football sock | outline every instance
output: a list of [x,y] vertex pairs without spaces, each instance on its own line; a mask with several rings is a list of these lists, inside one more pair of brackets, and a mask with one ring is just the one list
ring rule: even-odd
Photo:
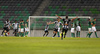
[[89,39],[90,37],[93,32],[92,31],[89,35]]
[[98,39],[97,33],[95,31],[95,35]]
[[89,33],[85,36],[87,37],[90,33]]
[[78,30],[76,33],[76,37],[78,37]]
[[28,34],[30,32],[27,32],[27,36]]
[[78,37],[80,37],[80,32],[78,32]]
[[46,35],[47,36],[49,33],[46,34]]
[[42,35],[45,36],[45,33]]
[[57,35],[58,33],[58,38],[60,36],[58,31]]
[[56,33],[55,33],[53,37],[57,36],[56,35]]

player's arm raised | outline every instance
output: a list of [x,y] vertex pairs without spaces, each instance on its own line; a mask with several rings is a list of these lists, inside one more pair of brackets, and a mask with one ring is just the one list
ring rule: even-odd
[[56,22],[51,22],[50,20],[49,24],[54,24]]
[[58,18],[62,19],[60,16],[56,15]]
[[76,18],[71,19],[72,21],[76,19],[77,18],[79,17],[74,17]]

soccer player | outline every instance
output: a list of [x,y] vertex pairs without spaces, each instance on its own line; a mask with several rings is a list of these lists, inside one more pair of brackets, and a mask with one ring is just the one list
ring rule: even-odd
[[6,37],[8,34],[9,36],[9,30],[11,25],[9,20],[7,18],[7,22],[6,20],[3,28],[3,30],[1,36],[2,36],[4,32]]
[[77,27],[76,28],[77,33],[76,31],[76,37],[79,38],[80,38],[80,33],[81,29],[80,18],[78,18],[76,24]]
[[49,27],[49,24],[51,23],[47,22],[47,25],[45,27],[45,34],[44,32],[43,37],[44,37],[46,33],[46,37],[49,33],[48,31]]
[[57,21],[49,23],[51,24],[55,24],[54,30],[53,33],[54,34],[53,37],[53,39],[56,35],[58,31],[59,26],[62,25],[63,25],[60,21],[59,17],[58,19],[57,17]]
[[[65,19],[63,19],[60,16],[56,15],[58,17],[63,20],[63,29],[62,29],[62,36],[61,39],[63,39],[63,34],[65,31],[64,38],[65,38],[67,32],[69,27],[69,23],[71,21],[71,19],[68,19],[68,16],[67,15]],[[76,17],[77,18],[77,17]],[[73,20],[73,19],[72,19]]]
[[21,21],[17,24],[19,24],[18,27],[18,31],[17,36],[19,36],[20,38],[21,34],[20,36],[21,31],[20,24],[22,20],[19,20]]
[[92,27],[92,31],[89,36],[89,39],[91,35],[94,31],[95,33],[96,38],[100,38],[97,36],[96,30],[96,26],[95,28],[96,24],[96,20],[95,17],[92,23],[91,22]]
[[13,25],[13,27],[14,33],[13,31],[14,36],[17,36],[18,28],[18,24],[16,20],[15,19],[15,23],[11,24]]
[[90,36],[92,33],[92,27],[91,22],[92,24],[91,19],[88,19],[89,23],[88,21],[88,30],[89,32],[86,37],[88,37],[88,35],[90,39]]
[[29,31],[29,29],[28,25],[29,21],[28,18],[25,24],[25,35],[27,38]]
[[21,34],[20,32],[20,34],[23,38],[24,36],[24,21],[22,20],[19,26]]
[[75,27],[75,22],[73,21],[77,18],[73,18],[71,21],[71,36],[74,37],[75,37],[75,31],[74,33]]

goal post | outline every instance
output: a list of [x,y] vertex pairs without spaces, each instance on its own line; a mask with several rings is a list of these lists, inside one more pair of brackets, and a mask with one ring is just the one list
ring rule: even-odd
[[[43,35],[46,23],[47,22],[52,21],[53,22],[54,20],[55,22],[58,17],[54,16],[29,16],[29,35],[27,36],[32,37],[42,37],[42,35]],[[91,18],[90,19],[92,18],[89,16],[77,16],[79,18],[82,20],[82,28],[86,26],[87,27],[88,26],[87,19]],[[49,30],[52,31],[53,31],[54,25],[50,25],[49,28],[50,26]],[[69,19],[75,18],[76,16],[72,16],[68,16]],[[65,18],[65,16],[60,16],[61,18]],[[87,28],[85,28],[81,30],[86,30],[87,32]],[[50,33],[49,37],[52,37],[52,34]],[[70,36],[69,32],[68,35],[69,36]],[[84,33],[86,33],[85,31]],[[62,21],[62,23],[63,23],[63,22]],[[70,27],[70,26],[69,25],[69,27]],[[69,30],[70,32],[70,29]]]

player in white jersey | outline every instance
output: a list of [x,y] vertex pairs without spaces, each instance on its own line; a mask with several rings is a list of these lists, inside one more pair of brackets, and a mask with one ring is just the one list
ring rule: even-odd
[[53,33],[54,34],[53,37],[55,37],[58,31],[59,26],[62,25],[63,25],[60,21],[59,17],[58,19],[57,17],[57,21],[53,22],[51,22],[51,24],[55,24],[54,30]]
[[45,27],[45,32],[44,30],[45,34],[44,32],[43,37],[45,36],[46,33],[46,37],[49,33],[48,28],[49,30],[49,24],[51,23],[47,22],[47,25]]
[[19,25],[15,19],[15,23],[12,24],[14,32],[13,31],[14,36],[17,36],[18,29]]
[[6,20],[3,28],[3,30],[1,36],[2,36],[4,32],[6,37],[8,34],[9,36],[9,30],[11,25],[9,20],[7,18],[7,22]]

